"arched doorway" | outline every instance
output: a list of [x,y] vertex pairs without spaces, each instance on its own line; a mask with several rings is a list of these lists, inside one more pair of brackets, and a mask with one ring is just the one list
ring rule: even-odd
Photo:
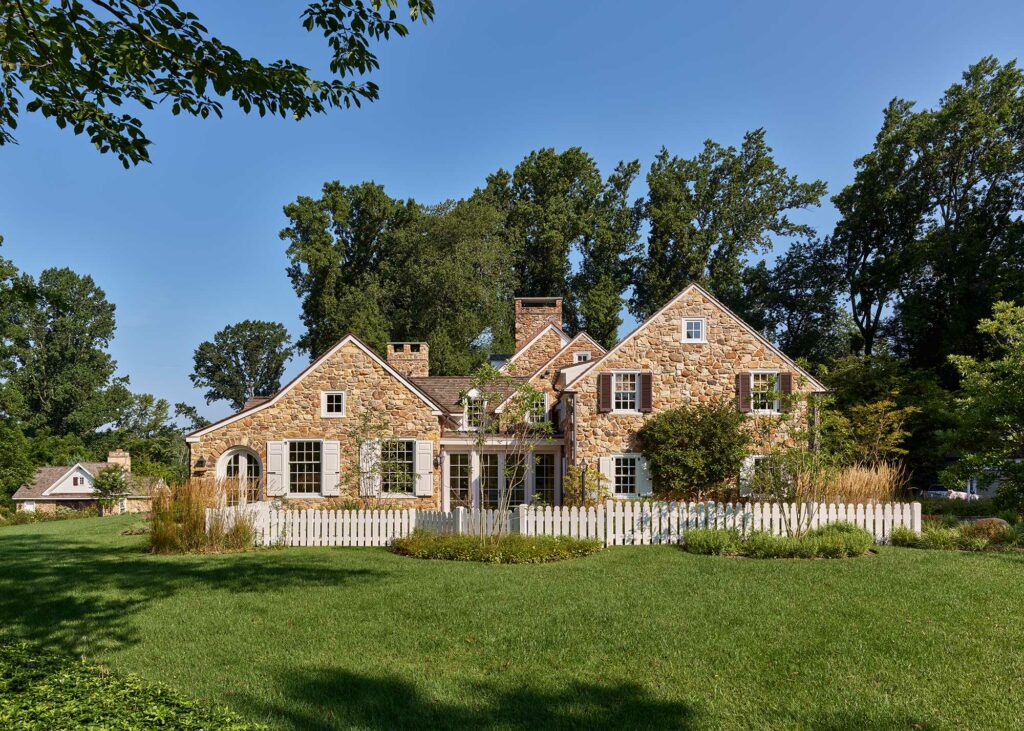
[[228,449],[221,457],[218,467],[218,480],[224,491],[226,504],[230,506],[260,501],[262,497],[262,466],[258,456],[251,450],[241,447]]

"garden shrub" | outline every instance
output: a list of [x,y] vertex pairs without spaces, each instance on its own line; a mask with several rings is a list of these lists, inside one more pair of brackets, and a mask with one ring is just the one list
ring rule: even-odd
[[849,524],[838,523],[810,531],[800,536],[776,536],[766,532],[756,531],[744,540],[733,530],[692,530],[686,532],[684,547],[688,552],[706,555],[722,555],[741,556],[758,559],[783,558],[846,558],[864,555],[873,544],[873,537],[868,532]]
[[648,419],[637,433],[637,446],[646,459],[652,474],[654,493],[682,497],[688,499],[702,499],[708,494],[731,488],[728,484],[738,476],[751,439],[744,414],[738,411],[732,401],[719,401],[706,404],[695,404],[661,412]]
[[134,675],[113,673],[78,660],[49,654],[25,644],[0,644],[0,729],[138,729],[161,728],[231,731],[254,731],[266,727],[246,722],[227,710],[212,709],[182,698],[169,689],[145,681]]
[[968,538],[983,538],[994,544],[1007,544],[1013,542],[1014,534],[1012,528],[1001,519],[982,519],[972,523],[967,523],[960,526],[961,535]]
[[483,539],[479,536],[451,534],[434,534],[417,529],[411,536],[395,539],[389,548],[395,553],[416,558],[510,564],[543,563],[587,556],[601,550],[602,546],[599,541],[577,539],[568,537],[526,536],[515,533]]
[[96,517],[98,513],[96,507],[92,506],[80,509],[74,509],[58,505],[53,512],[45,511],[18,511],[8,513],[0,517],[0,525],[21,525],[92,517]]
[[918,533],[907,527],[900,526],[893,529],[890,538],[891,545],[900,547],[913,548],[918,547],[920,537]]
[[703,555],[737,555],[739,550],[739,536],[735,531],[727,530],[703,529],[686,530],[685,537],[685,544],[688,552]]

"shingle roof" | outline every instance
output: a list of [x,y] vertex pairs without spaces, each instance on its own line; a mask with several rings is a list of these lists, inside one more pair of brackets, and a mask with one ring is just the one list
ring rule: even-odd
[[[473,378],[468,376],[430,376],[409,379],[436,402],[443,409],[450,414],[461,414],[463,410],[461,395],[471,389],[473,385]],[[489,405],[489,411],[510,395],[522,384],[528,382],[528,378],[522,377],[515,377],[501,380],[492,388],[500,394],[500,398],[494,403]]]
[[272,396],[253,396],[246,400],[243,405],[241,411],[244,411],[264,403],[272,398]]
[[[31,481],[18,489],[13,496],[14,500],[38,499],[62,477],[68,473],[75,465],[67,466],[46,466],[38,468]],[[158,478],[147,476],[133,476],[129,479],[133,487],[130,495],[147,495],[163,481]],[[81,462],[77,465],[82,467],[94,477],[111,464],[107,462]],[[90,499],[88,493],[51,493],[46,499],[74,499],[79,500]]]

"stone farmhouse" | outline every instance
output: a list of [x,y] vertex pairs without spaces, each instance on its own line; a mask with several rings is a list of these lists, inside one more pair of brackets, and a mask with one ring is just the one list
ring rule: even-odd
[[[457,505],[486,506],[511,489],[513,502],[561,503],[563,475],[570,464],[601,471],[613,496],[626,499],[650,495],[652,486],[646,463],[634,444],[636,431],[652,414],[693,402],[735,398],[736,408],[769,423],[786,409],[795,411],[753,446],[750,465],[770,446],[763,441],[785,440],[792,424],[808,423],[808,402],[787,394],[821,392],[824,387],[702,288],[692,283],[608,351],[583,332],[571,338],[564,330],[561,299],[530,297],[515,300],[515,353],[491,361],[509,376],[507,390],[527,381],[544,395],[530,419],[551,421],[552,428],[529,444],[528,469],[508,470],[508,439],[498,432],[480,437],[477,420],[500,414],[505,403],[478,403],[470,377],[430,376],[428,343],[392,342],[384,358],[351,334],[342,339],[272,397],[250,399],[240,412],[187,435],[193,476],[225,480],[237,500],[361,498],[445,511]],[[370,423],[385,424],[384,432],[368,430]]]

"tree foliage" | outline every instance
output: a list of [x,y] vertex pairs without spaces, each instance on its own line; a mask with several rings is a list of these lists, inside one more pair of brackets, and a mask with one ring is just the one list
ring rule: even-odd
[[247,320],[227,326],[215,334],[212,341],[204,341],[195,350],[193,371],[190,377],[194,387],[206,389],[204,396],[207,403],[225,399],[235,410],[241,409],[246,400],[253,396],[268,396],[278,392],[285,367],[293,352],[290,337],[282,324],[263,321]]
[[691,281],[701,284],[743,317],[744,273],[749,256],[770,252],[777,237],[806,237],[814,234],[810,226],[790,220],[789,211],[818,205],[826,190],[824,181],[801,182],[775,161],[762,128],[746,134],[739,150],[707,140],[702,151],[692,159],[673,156],[663,147],[647,174],[648,192],[642,208],[650,226],[647,250],[637,269],[630,309],[639,320],[650,316]]
[[[26,94],[25,112],[39,112],[62,128],[70,126],[76,134],[86,134],[101,153],[113,152],[125,167],[149,160],[149,141],[143,132],[141,120],[129,112],[118,111],[126,105],[148,109],[170,103],[172,113],[206,118],[223,114],[223,99],[229,98],[243,111],[299,119],[337,107],[348,107],[377,99],[379,91],[375,82],[362,78],[379,68],[379,61],[371,49],[372,42],[408,34],[408,28],[398,17],[399,0],[327,0],[308,4],[300,18],[305,31],[321,33],[330,49],[330,79],[317,79],[309,68],[287,59],[268,62],[245,56],[210,33],[197,16],[179,8],[173,0],[76,0],[69,2],[18,0],[0,10],[0,66],[4,72],[0,86],[0,145],[15,142],[14,133]],[[429,22],[435,13],[432,0],[407,0],[409,18]]]

